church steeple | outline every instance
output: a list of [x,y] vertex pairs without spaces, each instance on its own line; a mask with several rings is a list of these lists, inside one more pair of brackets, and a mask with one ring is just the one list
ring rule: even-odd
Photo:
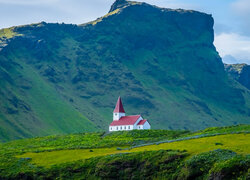
[[115,108],[113,112],[113,120],[116,121],[114,120],[118,120],[122,117],[125,116],[125,110],[124,110],[122,102],[121,97],[119,97],[116,104]]
[[121,102],[121,98],[120,95],[117,101],[116,106],[113,112],[116,113],[125,113],[125,111],[123,107],[122,100]]

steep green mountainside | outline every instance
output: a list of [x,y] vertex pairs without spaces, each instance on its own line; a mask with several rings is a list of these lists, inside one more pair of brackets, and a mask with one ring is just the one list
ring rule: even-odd
[[103,132],[97,133],[85,133],[55,136],[18,140],[0,144],[0,179],[180,179],[184,180],[189,179],[249,179],[250,158],[249,154],[250,138],[250,125],[238,125],[227,127],[215,127],[196,132],[183,131],[179,130],[135,130],[127,132],[115,132],[107,134]]
[[[0,136],[1,140],[5,140],[17,138],[30,137],[36,135],[59,134],[63,133],[91,131],[98,130],[95,124],[83,115],[80,110],[75,107],[71,104],[71,98],[66,97],[66,95],[57,93],[60,88],[71,89],[70,85],[64,84],[64,86],[57,85],[53,72],[53,66],[60,70],[60,64],[56,61],[69,61],[63,57],[58,57],[55,49],[59,47],[59,39],[67,38],[67,31],[75,27],[66,25],[66,29],[61,25],[34,24],[13,29],[13,31],[19,31],[20,33],[13,33],[18,35],[8,41],[8,45],[2,49],[0,56],[1,65],[0,68],[0,83],[1,87],[0,92],[0,98],[1,102],[0,107]],[[59,81],[63,81],[63,77],[59,77]],[[40,39],[43,35],[45,39]]]
[[250,65],[244,64],[225,64],[225,69],[231,77],[232,77],[236,80],[241,84],[249,89],[250,89]]
[[107,15],[92,22],[81,25],[53,24],[41,23],[0,30],[1,45],[0,58],[0,140],[7,140],[17,138],[74,132],[94,131],[100,129],[107,130],[109,124],[112,120],[112,111],[118,96],[122,96],[127,114],[141,114],[150,121],[152,128],[171,129],[200,129],[206,127],[228,125],[243,123],[250,123],[250,92],[227,76],[222,62],[214,46],[213,19],[210,15],[194,11],[164,9],[144,3],[131,2],[122,0],[117,0]]

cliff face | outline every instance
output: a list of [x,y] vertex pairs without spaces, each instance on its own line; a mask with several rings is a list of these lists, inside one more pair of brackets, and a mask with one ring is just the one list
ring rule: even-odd
[[213,18],[209,15],[195,11],[177,10],[159,8],[148,4],[119,0],[114,3],[109,14],[92,22],[80,26],[72,25],[39,23],[0,31],[1,44],[3,48],[0,52],[0,97],[1,101],[0,110],[1,127],[7,127],[0,130],[3,139],[60,133],[90,131],[101,129],[106,130],[112,119],[112,111],[118,96],[122,96],[127,114],[141,114],[150,121],[153,128],[176,129],[199,129],[210,126],[217,126],[241,123],[249,123],[250,109],[250,93],[242,88],[227,76],[222,62],[213,44]]
[[241,84],[247,88],[250,89],[250,65],[244,64],[225,64],[225,69],[231,77],[232,77],[236,80]]

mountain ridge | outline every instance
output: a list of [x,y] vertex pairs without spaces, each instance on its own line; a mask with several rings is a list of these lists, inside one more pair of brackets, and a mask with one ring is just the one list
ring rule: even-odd
[[109,11],[109,13],[118,9],[121,8],[126,7],[124,6],[129,5],[133,2],[129,2],[126,0],[116,0],[112,5]]
[[250,65],[244,63],[242,64],[225,64],[225,69],[232,78],[236,80],[241,84],[247,88],[250,89]]
[[123,7],[118,4],[118,9],[114,6],[115,10],[93,22],[81,25],[54,24],[42,22],[37,24],[16,27],[0,31],[0,40],[3,47],[0,53],[0,87],[0,100],[5,103],[0,104],[0,125],[12,133],[1,130],[0,138],[4,140],[41,135],[58,134],[73,132],[94,131],[101,129],[106,130],[112,119],[112,111],[118,96],[122,96],[125,108],[129,114],[141,114],[152,122],[152,128],[177,129],[200,129],[204,127],[249,123],[250,111],[250,93],[235,81],[230,79],[224,70],[224,66],[213,44],[214,38],[213,26],[214,21],[211,15],[188,10],[175,10],[160,8],[144,3],[140,3]]

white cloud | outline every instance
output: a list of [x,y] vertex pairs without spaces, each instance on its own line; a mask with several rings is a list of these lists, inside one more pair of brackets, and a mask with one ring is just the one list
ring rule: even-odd
[[237,1],[232,3],[232,8],[236,11],[241,14],[250,14],[250,1],[248,0],[237,0]]
[[36,5],[47,4],[51,4],[57,2],[59,2],[59,0],[0,0],[0,4],[3,3],[1,4],[6,4],[21,5]]
[[250,26],[250,1],[248,0],[237,0],[237,1],[231,4],[231,8],[232,12],[235,16],[236,17],[236,21],[240,22],[239,24],[241,28],[241,32],[246,35],[250,36],[250,30],[249,32]]
[[248,64],[250,64],[250,37],[244,36],[234,33],[221,33],[223,34],[215,35],[215,41],[214,43],[221,57],[223,57],[227,55],[231,55],[242,62],[244,62]]

